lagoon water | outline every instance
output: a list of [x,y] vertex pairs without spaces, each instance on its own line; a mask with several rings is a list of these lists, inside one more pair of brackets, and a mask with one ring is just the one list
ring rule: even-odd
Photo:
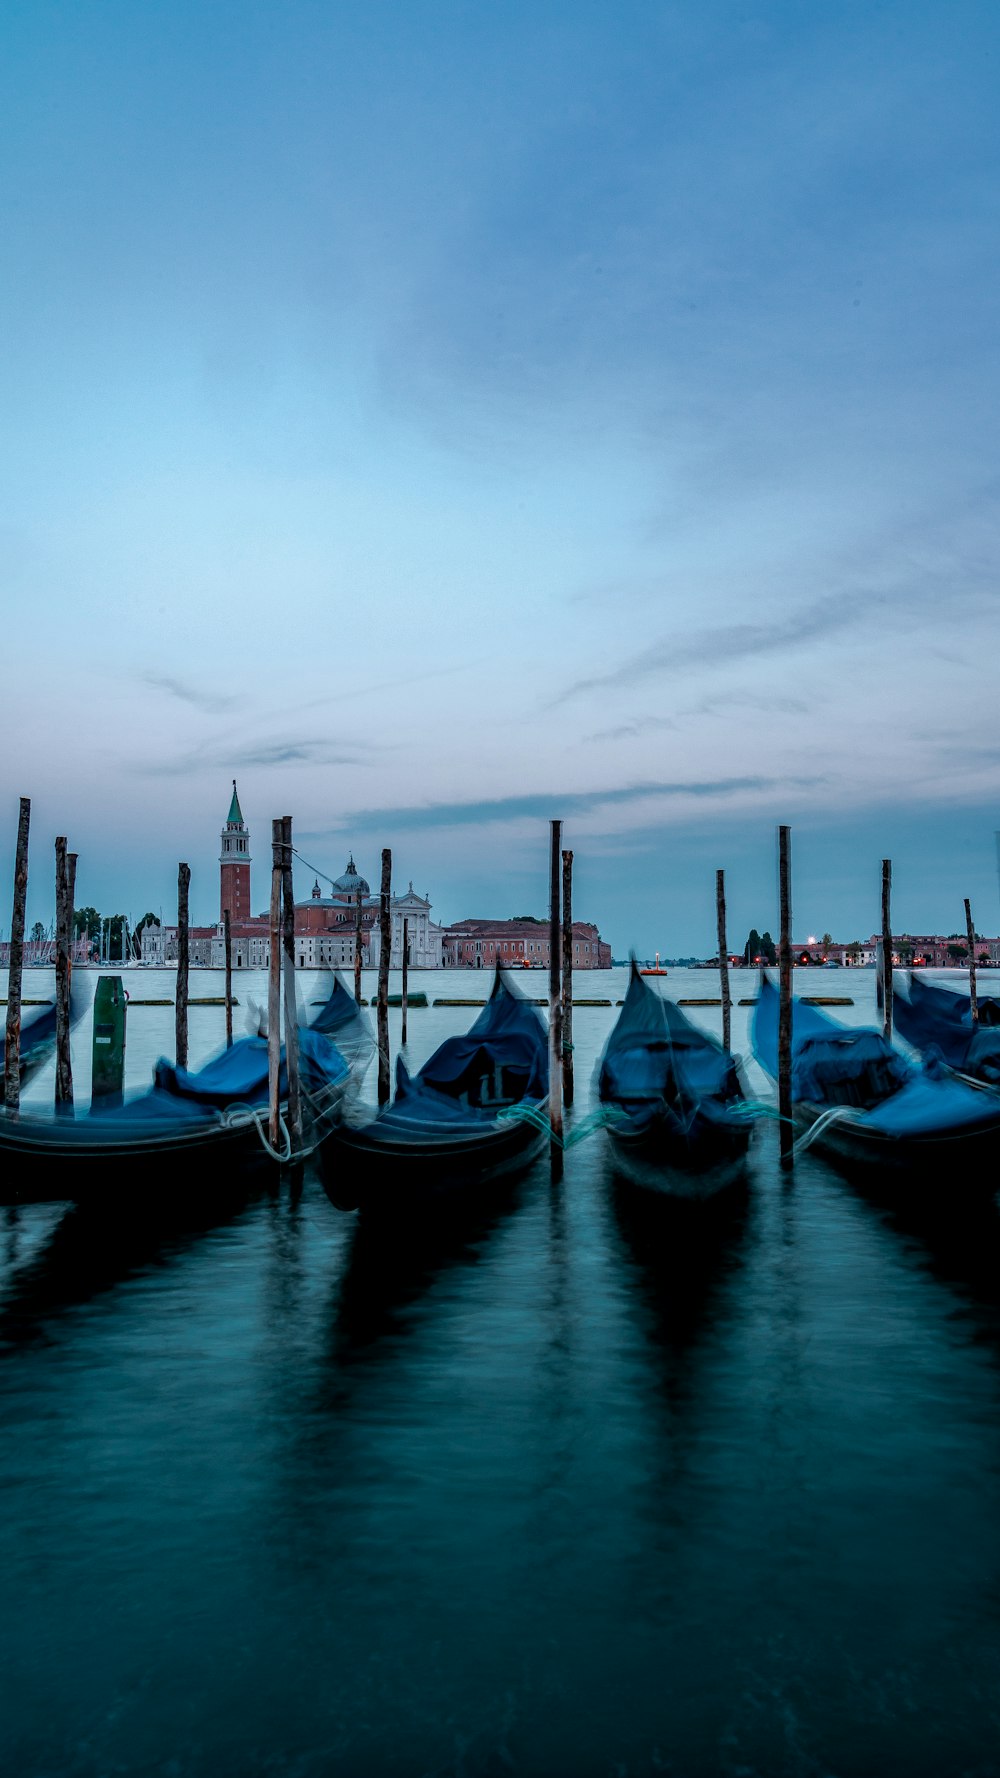
[[[810,1152],[789,1184],[778,1174],[773,1124],[759,1132],[746,1198],[707,1218],[641,1204],[615,1181],[600,1134],[569,1150],[561,1185],[539,1165],[501,1210],[455,1235],[396,1246],[331,1208],[314,1178],[199,1227],[112,1226],[56,1204],[0,1211],[0,1576],[0,1770],[23,1778],[106,1775],[523,1775],[992,1774],[1000,1769],[1000,1222],[992,1205],[974,1219],[949,1207],[950,1179],[931,1213],[858,1192]],[[172,1009],[133,1006],[128,1017],[129,1086],[144,1086],[155,1054],[172,1050]],[[615,1008],[577,1009],[578,1121],[588,1113],[590,1076]],[[855,995],[846,1020],[873,1018],[872,972],[810,972],[795,989]],[[411,1065],[473,1015],[432,1007],[410,1013]],[[193,1065],[220,1044],[222,1011],[191,1009]],[[485,992],[479,976],[413,976],[428,995]],[[625,973],[577,976],[577,993],[618,998]],[[715,993],[709,973],[671,972],[672,995]],[[133,997],[172,991],[170,974],[131,971]],[[86,1102],[89,1032],[76,1053],[77,1093]],[[218,977],[199,971],[191,992],[218,993]],[[51,992],[51,975],[36,971],[24,991]],[[263,978],[242,977],[236,991],[264,996]],[[733,1043],[746,1049],[746,1012],[736,1012]]]

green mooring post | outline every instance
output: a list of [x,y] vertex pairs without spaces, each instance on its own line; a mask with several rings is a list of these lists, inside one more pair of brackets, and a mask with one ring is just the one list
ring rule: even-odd
[[93,1012],[92,1106],[108,1109],[123,1103],[124,1072],[126,1029],[126,996],[121,977],[101,975],[98,980]]

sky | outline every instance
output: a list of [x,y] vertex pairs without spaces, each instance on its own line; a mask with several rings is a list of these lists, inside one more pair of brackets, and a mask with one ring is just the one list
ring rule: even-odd
[[175,907],[177,860],[191,862],[193,916],[218,917],[218,841],[235,775],[254,841],[254,903],[264,907],[270,818],[290,812],[302,858],[336,876],[351,849],[371,882],[388,844],[397,885],[429,892],[436,919],[545,912],[549,818],[575,853],[575,912],[598,922],[617,953],[709,954],[714,948],[714,870],[726,868],[732,941],[776,923],[775,824],[792,825],[795,935],[868,936],[879,922],[880,858],[892,856],[897,929],[957,931],[969,894],[980,931],[1000,930],[995,830],[1000,824],[998,729],[1000,12],[991,4],[558,4],[287,0],[280,5],[6,0],[0,79],[0,563],[5,639],[0,725],[0,925],[6,928],[19,795],[33,799],[28,920],[52,918],[53,837],[64,832],[79,855],[77,902],[112,912]]

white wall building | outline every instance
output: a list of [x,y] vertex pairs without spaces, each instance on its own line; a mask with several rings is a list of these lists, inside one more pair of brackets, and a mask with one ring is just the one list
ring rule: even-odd
[[[403,954],[403,921],[407,921],[407,939],[409,950],[409,967],[416,969],[440,969],[442,965],[443,929],[430,920],[430,900],[415,893],[411,880],[406,894],[390,899],[391,933],[390,968],[401,969]],[[382,937],[376,924],[372,929],[369,944],[369,961],[372,967],[378,967]]]

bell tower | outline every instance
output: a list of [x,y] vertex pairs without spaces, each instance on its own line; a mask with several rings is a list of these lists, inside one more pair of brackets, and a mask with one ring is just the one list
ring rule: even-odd
[[250,919],[250,869],[249,832],[242,816],[234,778],[232,798],[228,816],[221,835],[220,868],[220,920],[228,909],[233,927]]

